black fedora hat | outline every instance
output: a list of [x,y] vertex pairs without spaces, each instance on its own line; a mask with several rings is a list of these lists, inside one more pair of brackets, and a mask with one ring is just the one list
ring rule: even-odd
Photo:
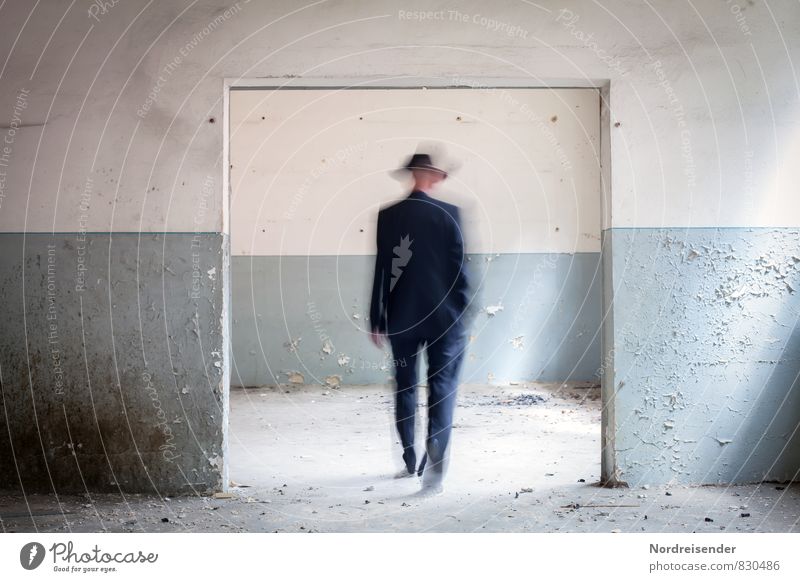
[[433,171],[441,173],[445,179],[448,175],[448,170],[445,169],[439,164],[434,163],[430,154],[424,153],[414,153],[405,164],[396,170],[392,171],[392,175],[397,178],[405,177],[411,170],[420,169]]
[[430,155],[425,153],[414,153],[403,168],[408,170],[417,169],[422,169],[436,171],[446,175],[447,171],[434,165]]

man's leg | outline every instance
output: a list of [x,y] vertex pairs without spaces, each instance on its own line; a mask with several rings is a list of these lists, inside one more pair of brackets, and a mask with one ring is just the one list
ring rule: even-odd
[[414,474],[416,465],[416,456],[414,448],[415,435],[414,434],[417,402],[417,387],[418,383],[417,364],[417,357],[419,349],[419,343],[417,339],[396,335],[390,337],[394,361],[394,371],[396,383],[395,392],[395,422],[400,438],[403,449],[403,459],[409,473]]
[[428,430],[426,442],[427,465],[424,470],[424,485],[429,486],[437,486],[441,484],[446,469],[448,448],[457,393],[458,379],[466,345],[464,329],[460,326],[454,326],[444,335],[435,339],[427,346],[428,362]]

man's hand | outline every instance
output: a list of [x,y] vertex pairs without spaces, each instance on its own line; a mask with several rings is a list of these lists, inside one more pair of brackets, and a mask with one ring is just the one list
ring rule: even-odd
[[384,340],[385,338],[385,334],[375,331],[371,331],[369,334],[370,340],[374,345],[380,349],[383,349]]

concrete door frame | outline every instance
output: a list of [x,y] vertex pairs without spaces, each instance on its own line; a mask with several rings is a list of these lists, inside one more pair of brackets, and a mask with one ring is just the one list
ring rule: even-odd
[[[616,462],[613,446],[615,435],[614,405],[613,292],[611,264],[611,254],[606,247],[605,231],[612,227],[611,134],[610,79],[571,78],[567,79],[451,77],[426,78],[402,76],[404,77],[300,78],[272,77],[253,77],[223,78],[223,195],[222,199],[223,237],[226,241],[223,262],[223,362],[224,402],[229,403],[231,368],[230,342],[231,338],[231,273],[230,214],[231,193],[230,184],[230,92],[236,90],[257,90],[406,89],[464,89],[487,90],[518,89],[567,89],[592,88],[599,90],[600,104],[600,131],[599,142],[601,209],[601,240],[600,265],[602,293],[601,344],[601,381],[601,399],[602,403],[601,426],[601,483],[608,486],[618,485]],[[228,485],[228,442],[229,414],[226,406],[223,421],[223,476],[224,490]]]

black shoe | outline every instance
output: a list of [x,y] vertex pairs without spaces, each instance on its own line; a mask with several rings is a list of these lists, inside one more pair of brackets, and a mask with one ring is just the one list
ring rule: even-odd
[[417,474],[418,476],[422,476],[427,459],[427,453],[428,452],[424,453],[418,469]]
[[412,471],[410,471],[406,468],[404,468],[393,476],[395,479],[399,479],[412,477],[416,474]]
[[443,491],[443,475],[435,466],[431,466],[427,471],[425,471],[422,477],[422,487],[420,494],[424,496],[440,495]]
[[416,495],[420,497],[431,497],[438,496],[442,495],[444,491],[443,486],[441,482],[435,482],[437,483],[423,484],[422,488],[418,491]]

